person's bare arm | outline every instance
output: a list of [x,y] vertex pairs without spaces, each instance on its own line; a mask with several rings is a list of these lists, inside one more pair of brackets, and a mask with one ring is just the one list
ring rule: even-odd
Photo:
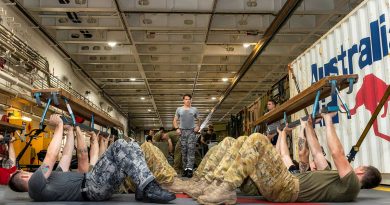
[[63,149],[62,156],[58,165],[59,166],[60,166],[63,172],[65,172],[69,171],[69,168],[71,163],[74,147],[74,131],[73,126],[67,125],[65,125],[64,128],[67,132],[66,142],[65,145]]
[[105,152],[108,146],[109,141],[111,137],[109,135],[108,137],[100,136],[99,152],[99,157]]
[[329,113],[325,114],[321,114],[325,122],[326,126],[326,134],[328,147],[332,155],[334,162],[339,174],[340,178],[342,178],[346,175],[353,170],[346,157],[345,156],[344,150],[342,145],[336,133],[335,128],[332,121],[332,117],[336,115],[338,113]]
[[15,166],[16,160],[16,156],[14,147],[13,143],[15,140],[15,139],[13,136],[12,138],[8,145],[8,157],[11,162],[10,162],[11,164],[10,165],[11,167]]
[[63,123],[59,115],[57,114],[52,114],[50,117],[49,124],[55,126],[53,137],[48,147],[46,156],[45,157],[41,166],[40,167],[45,178],[47,179],[50,175],[53,169],[55,163],[57,159],[57,157],[61,147],[61,143],[63,135]]
[[304,173],[304,172],[308,171],[309,167],[310,167],[309,160],[309,149],[305,133],[305,130],[307,126],[307,121],[300,120],[301,127],[300,132],[298,138],[299,165],[300,173]]
[[168,143],[168,149],[169,153],[173,153],[174,149],[172,141],[169,137],[167,141]]
[[89,168],[88,150],[86,145],[84,137],[80,129],[80,127],[76,126],[76,131],[77,145],[77,149],[78,167],[78,172],[83,173],[84,173],[88,172]]
[[98,138],[100,131],[99,131],[97,135],[96,133],[92,131],[88,134],[90,134],[90,165],[94,166],[98,160],[99,156],[99,147]]
[[198,132],[200,129],[201,121],[199,117],[199,115],[196,119],[196,124],[194,130],[196,132]]
[[173,120],[173,125],[176,130],[177,133],[180,134],[181,134],[181,130],[179,128],[178,122],[178,118],[175,114],[175,116]]
[[305,130],[306,130],[306,132],[307,142],[311,153],[315,164],[316,164],[317,170],[324,170],[328,165],[327,161],[323,153],[317,137],[313,127],[312,119],[309,117],[307,126]]
[[280,153],[283,161],[286,167],[288,168],[293,165],[292,159],[291,159],[287,143],[287,131],[291,130],[291,128],[288,128],[288,124],[287,123],[285,127],[282,132],[278,129],[280,141]]

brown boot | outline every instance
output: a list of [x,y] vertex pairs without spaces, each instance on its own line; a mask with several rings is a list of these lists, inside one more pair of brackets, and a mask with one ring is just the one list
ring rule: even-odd
[[210,184],[212,185],[210,185],[204,189],[203,193],[208,193],[212,192],[220,186],[222,182],[220,181],[215,180]]
[[203,179],[201,180],[193,185],[194,186],[188,187],[188,188],[184,190],[184,194],[185,193],[194,199],[195,199],[199,196],[202,195],[204,190],[209,184],[206,179]]
[[183,193],[184,189],[190,184],[185,181],[184,181],[177,177],[175,177],[173,181],[173,183],[169,184],[162,184],[161,187],[171,192],[176,193]]
[[233,187],[231,189],[227,183],[222,183],[222,184],[211,192],[207,192],[207,194],[198,197],[198,203],[203,204],[211,205],[212,204],[236,204],[237,197],[236,192]]

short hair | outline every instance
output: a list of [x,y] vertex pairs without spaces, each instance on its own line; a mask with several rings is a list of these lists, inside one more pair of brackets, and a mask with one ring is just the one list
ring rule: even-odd
[[381,174],[378,169],[372,166],[367,166],[364,168],[365,172],[361,182],[362,184],[361,189],[371,189],[376,187],[379,186],[380,182],[381,182],[382,178]]
[[10,189],[16,192],[24,192],[26,191],[23,186],[24,181],[22,180],[21,176],[20,176],[22,172],[20,171],[18,171],[14,173],[11,177],[9,181],[8,185]]
[[275,100],[271,99],[269,99],[268,102],[272,102],[275,106],[277,104]]
[[208,128],[208,130],[210,130],[214,131],[214,126],[213,125],[209,125]]
[[192,95],[190,94],[185,94],[183,95],[183,99],[184,101],[185,97],[190,97],[188,98],[192,99]]
[[159,130],[165,131],[164,127],[160,127]]

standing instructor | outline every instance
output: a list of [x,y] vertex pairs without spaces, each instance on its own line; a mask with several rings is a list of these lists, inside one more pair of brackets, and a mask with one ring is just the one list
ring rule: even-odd
[[[175,116],[173,120],[173,125],[177,132],[181,135],[180,142],[181,143],[182,161],[184,170],[182,176],[191,178],[192,177],[195,158],[195,147],[197,139],[195,133],[199,131],[200,125],[199,113],[197,108],[191,106],[192,98],[191,94],[187,94],[183,95],[183,107],[178,107],[176,111]],[[178,125],[178,120],[180,122]]]

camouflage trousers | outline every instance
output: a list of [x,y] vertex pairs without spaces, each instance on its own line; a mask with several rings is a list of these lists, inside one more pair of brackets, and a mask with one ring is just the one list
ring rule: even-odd
[[203,178],[210,173],[214,173],[214,172],[220,163],[225,154],[226,154],[235,141],[235,139],[230,137],[227,137],[217,145],[214,149],[210,149],[206,154],[195,173],[195,177]]
[[224,181],[228,183],[231,187],[233,189],[240,186],[248,176],[250,177],[258,188],[262,195],[268,200],[278,202],[294,202],[297,198],[299,187],[299,180],[287,170],[282,160],[280,155],[265,136],[259,133],[255,133],[248,137],[248,139],[243,144],[239,152],[237,157],[228,170],[224,173]]
[[86,174],[86,183],[85,187],[88,198],[93,201],[108,200],[116,190],[117,191],[119,187],[125,179],[125,177],[129,176],[140,190],[143,190],[147,184],[154,180],[154,177],[147,166],[143,153],[138,144],[133,142],[127,142],[123,139],[119,139],[112,144],[100,158],[91,171]]
[[175,146],[174,151],[174,164],[173,166],[177,173],[180,173],[182,169],[182,163],[181,146],[181,140],[179,139]]
[[180,140],[182,159],[182,165],[184,169],[192,169],[194,168],[195,158],[195,151],[197,138],[195,134],[193,129],[181,129],[181,135]]
[[[198,168],[194,175],[199,178],[203,177],[210,183],[215,180],[222,181],[225,173],[230,167],[233,163],[238,155],[238,152],[248,137],[246,136],[242,136],[236,139],[229,137],[226,138],[220,143],[216,146],[212,147],[207,153]],[[259,195],[258,189],[251,179],[247,178],[240,187],[241,191],[249,195]]]
[[[177,175],[176,171],[170,166],[165,156],[158,147],[154,146],[151,142],[146,142],[141,145],[141,148],[145,156],[145,158],[148,168],[150,169],[156,180],[159,184],[169,184],[173,183],[174,179]],[[128,192],[130,191],[135,192],[135,184],[131,178],[127,177],[123,184],[124,192]]]

